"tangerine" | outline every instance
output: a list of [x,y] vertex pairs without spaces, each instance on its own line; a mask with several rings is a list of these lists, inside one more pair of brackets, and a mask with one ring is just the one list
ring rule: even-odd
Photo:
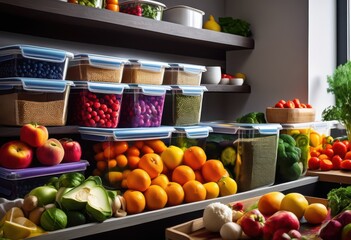
[[176,182],[182,185],[182,186],[187,182],[191,180],[195,180],[195,174],[194,170],[190,167],[186,165],[179,165],[173,170],[171,179],[172,179],[173,182]]
[[153,149],[154,152],[159,154],[163,152],[167,147],[165,143],[161,140],[160,139],[157,139],[153,140],[149,140],[145,141],[145,144]]
[[192,146],[188,148],[184,151],[183,162],[183,164],[190,166],[193,170],[197,170],[201,168],[206,161],[207,159],[206,153],[205,152],[201,147],[197,146]]
[[279,210],[281,202],[285,195],[281,192],[275,192],[277,191],[273,192],[269,192],[263,195],[259,198],[258,205],[258,209],[263,215],[267,215],[268,216],[273,214]]
[[127,176],[127,183],[128,189],[137,190],[142,192],[146,190],[151,184],[151,179],[149,175],[145,170],[137,168],[137,169],[132,170]]
[[184,191],[183,187],[178,183],[176,182],[169,182],[165,188],[168,198],[167,205],[169,206],[173,206],[178,205],[183,203],[185,194]]
[[151,180],[151,185],[158,185],[165,189],[167,185],[169,182],[169,177],[168,179],[167,175],[163,174],[161,174],[155,178]]
[[183,189],[185,194],[184,199],[186,203],[201,201],[206,199],[206,189],[203,184],[196,180],[190,180],[183,185]]
[[215,182],[206,182],[208,183],[204,183],[203,186],[205,187],[206,191],[206,199],[218,198],[217,197],[219,196],[220,190],[218,184]]
[[163,208],[167,204],[168,198],[166,191],[160,186],[156,185],[152,185],[147,189],[145,190],[144,194],[146,202],[146,208],[149,210],[154,210]]
[[145,208],[146,206],[146,202],[144,194],[140,191],[128,189],[124,192],[123,196],[125,200],[126,206],[126,212],[129,214],[134,214],[142,212]]
[[210,159],[205,162],[202,167],[201,170],[202,175],[205,181],[205,182],[209,182],[213,181],[214,182],[218,182],[223,176],[227,176],[229,174],[228,173],[224,167],[223,163],[219,160],[214,159]]
[[144,170],[150,175],[151,179],[152,179],[160,175],[160,174],[163,170],[163,162],[160,156],[161,155],[159,155],[155,153],[146,153],[148,154],[144,154],[140,159],[139,164],[138,162],[138,167]]

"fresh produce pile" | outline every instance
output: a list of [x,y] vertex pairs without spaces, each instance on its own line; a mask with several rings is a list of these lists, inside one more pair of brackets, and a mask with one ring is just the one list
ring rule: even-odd
[[21,169],[39,165],[47,166],[51,166],[59,164],[62,162],[76,162],[80,160],[82,153],[80,144],[76,141],[66,138],[59,139],[53,138],[49,138],[48,129],[44,126],[33,123],[29,123],[22,126],[20,130],[20,139],[16,140],[12,140],[5,143],[0,147],[0,166],[5,168],[14,169]]
[[312,108],[312,105],[311,105],[307,103],[301,103],[299,99],[297,98],[292,99],[294,100],[286,100],[282,99],[277,102],[274,106],[276,108]]
[[[329,217],[328,208],[326,205],[316,202],[310,203],[304,195],[294,192],[286,194],[279,192],[268,192],[260,197],[251,204],[246,206],[241,202],[237,202],[230,204],[223,204],[219,202],[212,203],[205,207],[202,218],[205,229],[212,233],[217,233],[225,240],[248,239],[263,239],[267,240],[274,239],[315,239],[315,237],[322,237],[322,239],[332,239],[323,237],[327,234],[331,234],[334,230],[330,229],[321,231],[321,233],[315,231],[314,236],[302,236],[301,226],[307,224],[311,227],[315,227],[327,221]],[[337,240],[342,238],[333,238]]]

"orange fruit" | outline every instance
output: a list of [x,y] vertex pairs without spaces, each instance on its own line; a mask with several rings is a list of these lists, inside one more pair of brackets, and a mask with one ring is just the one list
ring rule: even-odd
[[275,192],[277,191],[273,192],[269,192],[261,196],[258,201],[258,209],[263,215],[267,215],[268,216],[273,214],[278,211],[279,211],[281,202],[285,195],[281,192]]
[[167,147],[165,143],[161,140],[160,139],[157,139],[153,140],[149,140],[145,141],[145,144],[154,150],[154,152],[159,154],[163,152]]
[[156,185],[152,185],[146,190],[145,190],[144,194],[146,202],[146,208],[149,210],[154,210],[164,208],[168,200],[168,197],[166,191],[160,186]]
[[320,224],[327,218],[328,214],[328,210],[326,206],[324,204],[320,203],[310,203],[306,208],[304,213],[304,217],[308,223],[313,224]]
[[190,180],[183,185],[183,189],[185,194],[184,200],[188,203],[192,202],[201,201],[206,199],[206,189],[203,185],[203,184],[196,180]]
[[165,189],[167,185],[169,182],[169,177],[168,179],[167,175],[163,174],[161,174],[155,178],[151,180],[151,185],[158,185]]
[[136,169],[138,166],[140,159],[140,157],[139,156],[135,156],[129,155],[131,156],[127,156],[128,161],[128,165],[130,169]]
[[108,183],[114,186],[118,186],[123,179],[123,173],[118,171],[111,171],[106,173],[105,177]]
[[163,170],[163,162],[161,158],[158,154],[154,153],[148,153],[146,154],[145,154],[141,157],[139,162],[138,167],[144,170],[150,175],[151,179],[152,179],[158,176]]
[[116,156],[116,160],[118,167],[124,168],[125,167],[128,165],[128,161],[127,157],[123,154],[120,154]]
[[117,141],[113,143],[113,148],[114,156],[116,156],[123,153],[127,151],[129,146],[128,147],[128,142],[124,141]]
[[237,185],[236,181],[232,178],[228,176],[225,176],[221,178],[217,183],[219,187],[220,191],[220,196],[226,196],[234,194],[237,192]]
[[205,181],[205,182],[209,182],[214,181],[212,182],[217,182],[224,176],[228,175],[228,173],[224,167],[223,163],[219,160],[214,159],[210,159],[205,162],[202,167],[201,170],[202,175]]
[[143,193],[139,191],[128,189],[130,190],[125,191],[123,195],[124,198],[126,203],[126,212],[129,214],[134,214],[142,212],[145,208],[146,206],[146,202],[145,197]]
[[186,165],[181,165],[179,166],[178,166],[173,170],[171,180],[180,184],[183,185],[187,182],[191,180],[195,180],[195,174],[194,170],[190,167]]
[[188,148],[184,151],[183,162],[183,164],[190,166],[193,170],[197,170],[201,168],[206,161],[207,159],[206,153],[205,152],[201,147],[197,146],[192,146]]
[[175,206],[183,203],[185,194],[183,188],[179,183],[173,182],[169,182],[165,188],[168,198],[167,205],[170,206]]
[[208,199],[217,198],[219,195],[220,190],[218,184],[215,182],[206,182],[208,183],[204,183],[203,186],[205,187],[206,191],[206,199]]
[[183,158],[184,153],[182,149],[176,146],[172,145],[168,147],[161,153],[161,157],[168,170],[172,170],[176,167],[182,164]]
[[140,150],[135,146],[131,146],[131,148],[130,146],[126,152],[126,155],[129,156],[140,156]]
[[145,170],[137,168],[137,169],[132,170],[127,176],[127,183],[128,189],[137,190],[142,192],[146,190],[151,184],[151,179],[149,175]]
[[294,193],[289,193],[285,195],[281,202],[280,206],[280,210],[286,210],[292,212],[296,215],[298,219],[300,219],[304,216],[304,212],[307,207],[309,204],[305,196],[299,193],[293,192]]
[[202,183],[205,183],[205,179],[204,181],[201,171],[201,169],[193,171],[195,172],[195,180],[196,180]]
[[154,153],[154,150],[150,147],[148,145],[144,144],[141,149],[141,153],[144,154],[150,153]]

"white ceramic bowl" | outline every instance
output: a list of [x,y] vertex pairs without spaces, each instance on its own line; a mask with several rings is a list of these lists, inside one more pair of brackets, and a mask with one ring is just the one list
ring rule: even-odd
[[221,67],[219,66],[208,66],[207,65],[205,73],[204,71],[202,75],[201,82],[203,84],[218,84],[221,80]]
[[244,81],[244,79],[242,78],[233,78],[229,79],[229,84],[232,85],[236,85],[238,86],[243,85]]
[[165,21],[176,23],[187,26],[201,29],[203,25],[203,15],[206,14],[202,11],[188,6],[181,5],[177,5],[172,7],[166,8],[163,12],[162,20]]

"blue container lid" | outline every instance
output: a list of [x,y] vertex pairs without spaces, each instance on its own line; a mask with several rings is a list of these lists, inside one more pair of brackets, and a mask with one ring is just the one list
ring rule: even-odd
[[157,96],[165,95],[167,90],[170,90],[171,88],[170,86],[162,85],[150,85],[144,84],[129,84],[129,89],[133,90],[137,90],[142,92],[142,93],[146,95]]
[[169,68],[166,69],[168,69],[181,70],[185,72],[196,74],[199,74],[208,70],[206,68],[205,66],[189,64],[177,63],[169,63]]
[[102,142],[105,141],[127,141],[144,140],[148,140],[157,138],[159,139],[170,138],[172,133],[176,129],[172,127],[163,126],[154,128],[150,127],[146,128],[99,128],[83,127],[79,127],[78,130],[80,133],[82,139]]
[[117,83],[94,82],[86,81],[74,81],[74,89],[86,89],[90,91],[91,92],[109,94],[122,94],[125,88],[129,88],[127,84]]
[[230,123],[222,122],[201,122],[200,125],[208,126],[212,127],[214,133],[232,134],[236,134],[239,130],[256,130],[261,134],[268,134],[266,135],[274,134],[278,134],[280,130],[283,127],[279,124],[269,124],[271,123],[254,124],[237,123],[229,122]]
[[175,126],[175,133],[183,133],[185,134],[187,138],[192,139],[206,138],[209,136],[209,132],[211,132],[213,131],[212,127],[206,126]]
[[22,86],[24,90],[29,91],[50,92],[56,92],[61,93],[66,91],[67,86],[72,86],[75,84],[71,81],[61,80],[46,79],[30,78],[0,78],[0,90],[9,90],[14,88],[15,87]]
[[141,68],[141,69],[145,69],[147,70],[160,72],[162,70],[167,67],[169,67],[169,64],[164,62],[153,61],[145,60],[129,59],[129,65],[128,63],[125,65],[137,66]]
[[335,120],[333,121],[323,121],[313,122],[299,123],[291,124],[285,123],[281,123],[282,128],[285,129],[300,129],[313,128],[317,129],[324,128],[336,128],[339,122]]
[[19,180],[37,177],[52,175],[62,174],[70,172],[71,172],[85,171],[88,165],[89,167],[89,162],[85,160],[80,160],[79,162],[63,163],[58,164],[53,166],[46,166],[32,167],[21,169],[9,169],[1,167],[0,168],[0,178],[8,180]]
[[51,48],[29,45],[11,45],[9,46],[1,47],[0,50],[0,56],[11,55],[16,54],[20,54],[24,57],[38,60],[42,60],[54,62],[63,62],[68,58],[72,60],[74,56],[73,53],[63,50]]
[[95,66],[107,68],[119,68],[130,61],[126,59],[111,56],[107,56],[95,54],[91,54],[85,53],[83,54],[78,54],[74,55],[74,59],[69,62],[69,66],[79,65],[79,61],[85,60],[89,61],[89,64]]

